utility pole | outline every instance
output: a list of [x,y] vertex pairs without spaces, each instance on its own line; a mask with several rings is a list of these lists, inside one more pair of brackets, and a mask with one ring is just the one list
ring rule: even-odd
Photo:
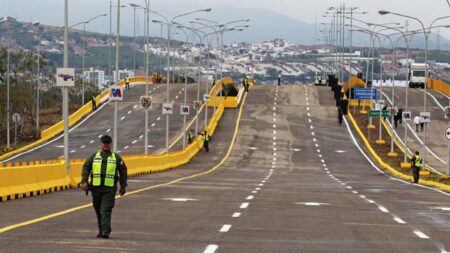
[[[68,109],[68,86],[63,86],[63,109],[64,131],[64,154],[66,170],[66,175],[69,176],[70,174],[69,146],[69,142]],[[64,48],[63,67],[68,69],[68,0],[65,0],[64,9]]]

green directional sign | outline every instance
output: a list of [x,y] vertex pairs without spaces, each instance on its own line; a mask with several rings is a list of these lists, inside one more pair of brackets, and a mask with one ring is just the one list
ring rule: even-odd
[[[380,117],[380,110],[369,110],[369,117]],[[390,117],[391,115],[389,111],[384,110],[382,111],[381,112],[381,117]]]

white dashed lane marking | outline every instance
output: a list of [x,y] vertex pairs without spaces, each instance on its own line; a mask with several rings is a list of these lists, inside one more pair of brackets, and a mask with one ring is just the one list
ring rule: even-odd
[[232,225],[228,224],[225,224],[225,226],[224,224],[220,230],[220,232],[227,232],[231,229]]
[[429,237],[425,234],[419,230],[415,230],[413,231],[415,235],[416,233],[416,236],[422,239],[429,239]]
[[246,209],[249,205],[249,203],[247,202],[245,202],[240,205],[240,209]]

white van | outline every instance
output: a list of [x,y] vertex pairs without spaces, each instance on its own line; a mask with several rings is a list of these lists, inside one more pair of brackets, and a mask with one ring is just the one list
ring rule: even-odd
[[426,67],[425,63],[411,63],[409,66],[409,81],[410,79],[409,86],[411,88],[424,88],[425,82],[425,77]]

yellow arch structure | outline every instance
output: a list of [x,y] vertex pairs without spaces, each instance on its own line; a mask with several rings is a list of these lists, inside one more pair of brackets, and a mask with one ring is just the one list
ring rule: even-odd
[[[210,99],[208,103],[208,107],[213,107],[219,105],[223,100],[225,108],[238,108],[242,96],[244,92],[243,87],[238,86],[234,79],[228,77],[224,77],[217,82],[210,92]],[[252,87],[254,84],[254,80],[248,81]],[[224,94],[220,95],[221,90]]]

